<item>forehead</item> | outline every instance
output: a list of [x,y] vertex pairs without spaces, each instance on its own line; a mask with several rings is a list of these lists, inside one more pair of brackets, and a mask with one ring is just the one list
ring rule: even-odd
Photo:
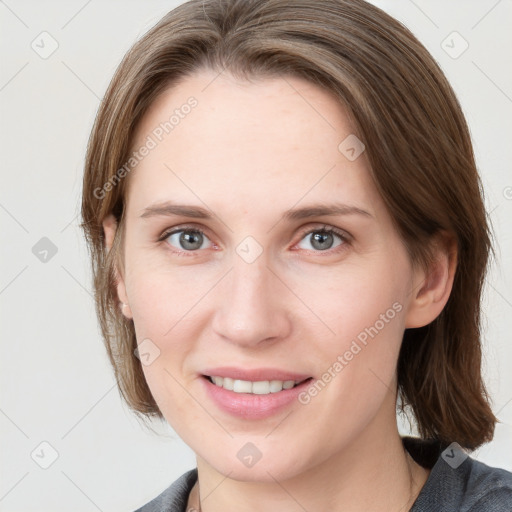
[[329,93],[301,78],[287,76],[244,81],[227,74],[204,70],[193,75],[163,92],[149,108],[136,130],[132,151],[138,151],[145,145],[151,148],[129,174],[128,203],[139,212],[150,202],[171,199],[197,204],[203,199],[212,208],[229,202],[237,212],[265,207],[270,212],[273,207],[287,209],[301,200],[343,200],[373,209],[379,199],[370,177],[364,152],[357,160],[349,160],[339,148],[340,144],[354,132],[343,105]]

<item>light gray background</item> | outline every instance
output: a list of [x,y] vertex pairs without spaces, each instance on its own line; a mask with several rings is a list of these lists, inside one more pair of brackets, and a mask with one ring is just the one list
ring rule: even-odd
[[[84,150],[98,104],[120,59],[131,44],[180,1],[28,1],[0,0],[1,54],[0,89],[1,127],[1,158],[0,219],[2,230],[0,293],[2,337],[0,413],[1,448],[0,511],[130,511],[150,500],[196,463],[193,454],[168,426],[155,425],[155,434],[148,432],[120,401],[97,327],[91,292],[88,255],[78,227],[78,217]],[[472,454],[479,460],[512,470],[512,361],[511,222],[512,208],[511,141],[512,83],[510,69],[512,49],[512,4],[510,0],[452,1],[373,1],[407,25],[435,56],[454,86],[469,121],[498,249],[485,296],[485,375],[500,423],[494,441]],[[42,237],[48,237],[57,248],[57,253],[42,263],[31,250]],[[44,60],[30,45],[51,49],[51,38],[39,35],[46,30],[58,44],[58,49]],[[52,449],[40,442],[47,441],[59,455],[47,470],[38,465],[51,462]],[[470,47],[456,59],[465,42],[451,32],[457,31]]]

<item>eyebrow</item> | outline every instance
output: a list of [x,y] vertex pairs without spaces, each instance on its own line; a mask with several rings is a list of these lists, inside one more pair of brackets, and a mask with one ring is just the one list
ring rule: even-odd
[[[316,204],[300,208],[290,209],[284,212],[283,216],[283,220],[290,221],[320,216],[355,215],[360,215],[372,218],[374,216],[367,211],[355,206],[338,203],[333,204]],[[199,206],[183,205],[174,203],[170,201],[157,203],[144,208],[141,218],[147,218],[157,216],[180,216],[201,219],[211,219],[216,216],[209,210]]]

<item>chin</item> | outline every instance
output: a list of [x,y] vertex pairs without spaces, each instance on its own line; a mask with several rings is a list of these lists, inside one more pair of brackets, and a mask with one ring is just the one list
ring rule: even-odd
[[[211,466],[215,471],[233,480],[250,482],[273,483],[290,479],[306,471],[307,455],[296,448],[290,447],[281,451],[273,448],[271,443],[263,441],[245,442],[235,439],[233,450],[224,446],[218,452],[209,454],[208,458],[199,457],[203,464]],[[260,451],[254,445],[260,446]]]
[[218,472],[233,480],[245,482],[251,482],[270,483],[275,484],[276,480],[281,482],[292,478],[302,472],[302,468],[299,468],[291,464],[287,465],[281,462],[278,466],[273,459],[264,464],[261,460],[251,468],[245,468],[238,465],[231,465],[227,464],[221,467],[214,467]]

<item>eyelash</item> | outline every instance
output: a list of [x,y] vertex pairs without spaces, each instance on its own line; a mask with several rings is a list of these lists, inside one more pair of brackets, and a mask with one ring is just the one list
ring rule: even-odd
[[[323,251],[317,250],[312,252],[320,254],[324,253],[327,254],[331,254],[340,252],[344,250],[346,245],[350,244],[350,239],[348,234],[338,229],[325,225],[322,227],[317,227],[301,232],[299,242],[303,240],[306,236],[319,232],[325,234],[332,234],[337,236],[341,239],[342,243],[332,250],[330,249]],[[200,228],[193,226],[180,226],[180,227],[167,230],[158,237],[157,242],[164,242],[169,237],[174,234],[187,231],[192,232],[199,233],[209,239],[208,235]],[[192,257],[196,256],[199,250],[189,251],[182,251],[178,250],[174,247],[168,244],[173,252],[178,255],[187,257],[192,256]]]

